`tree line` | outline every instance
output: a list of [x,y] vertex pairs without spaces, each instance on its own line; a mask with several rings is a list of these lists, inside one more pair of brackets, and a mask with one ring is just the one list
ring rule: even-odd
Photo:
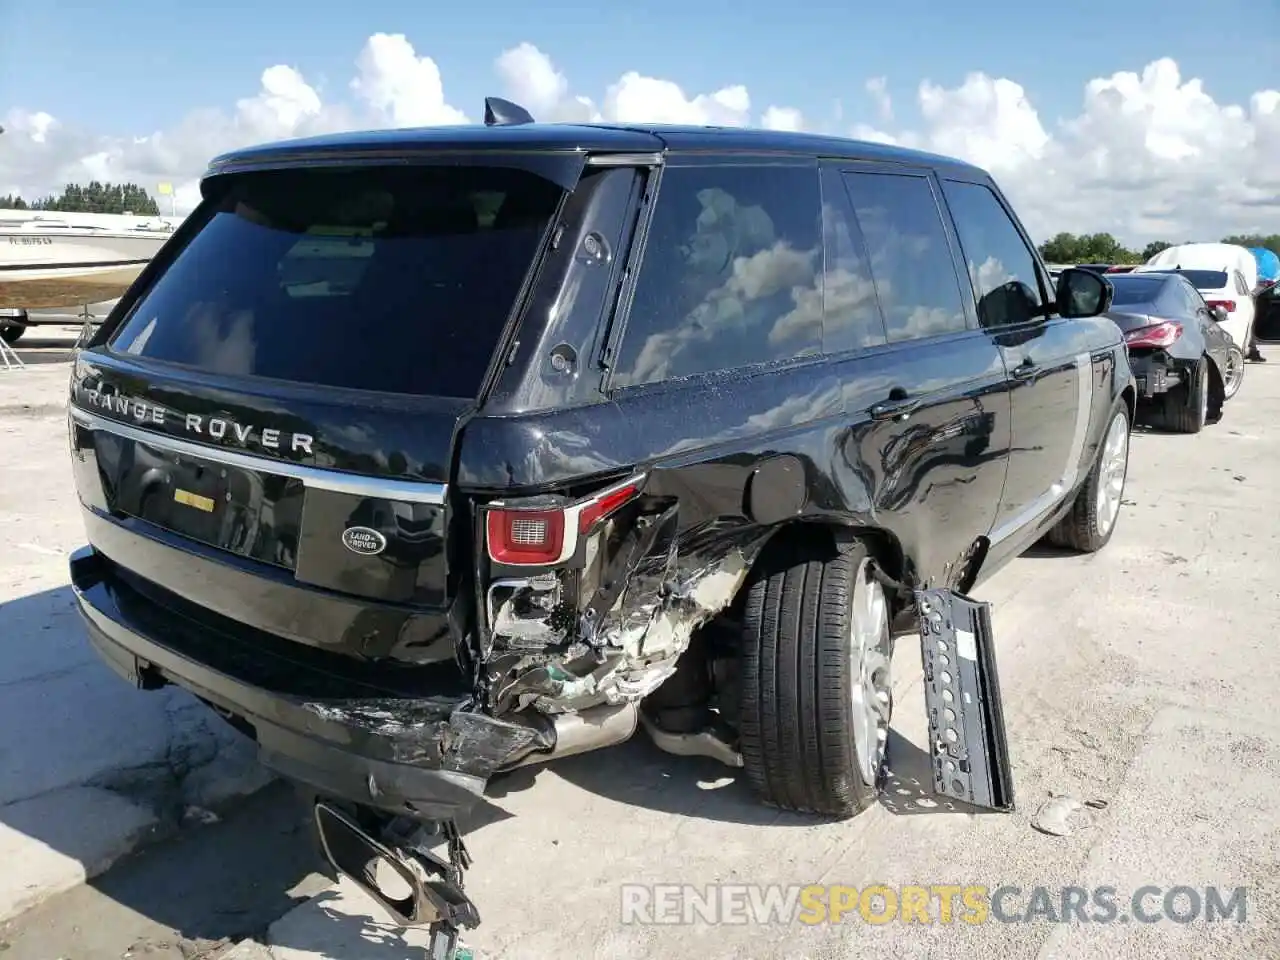
[[[1046,262],[1068,264],[1077,263],[1142,264],[1175,243],[1163,241],[1153,241],[1140,250],[1127,249],[1110,233],[1085,234],[1079,235],[1062,232],[1039,246],[1039,251]],[[1280,256],[1280,233],[1269,235],[1235,235],[1222,238],[1220,242],[1239,245],[1249,248],[1268,248]],[[1182,243],[1198,242],[1188,239]]]
[[141,216],[158,216],[160,212],[157,202],[144,188],[134,183],[115,184],[96,181],[84,185],[73,183],[67,184],[60,195],[51,195],[29,202],[14,194],[0,196],[0,208],[39,211],[110,214],[133,214]]

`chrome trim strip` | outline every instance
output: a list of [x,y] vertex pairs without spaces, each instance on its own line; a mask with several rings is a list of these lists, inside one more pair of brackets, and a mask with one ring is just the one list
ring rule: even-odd
[[70,417],[88,430],[109,432],[154,447],[230,466],[298,479],[308,488],[372,498],[436,505],[444,505],[448,485],[437,483],[376,478],[281,461],[192,442],[143,430],[71,406]]
[[588,166],[596,167],[619,166],[658,166],[663,164],[665,156],[661,153],[624,153],[620,154],[598,153],[590,155],[586,161]]

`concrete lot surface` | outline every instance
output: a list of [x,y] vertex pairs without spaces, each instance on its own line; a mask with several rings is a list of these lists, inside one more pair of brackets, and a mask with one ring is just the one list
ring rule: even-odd
[[[83,882],[144,842],[163,835],[188,818],[262,786],[268,779],[257,766],[253,749],[195,699],[175,689],[153,697],[136,692],[107,669],[88,646],[68,587],[67,554],[82,543],[84,535],[68,468],[65,397],[70,366],[63,362],[0,372],[0,632],[0,922],[51,894]],[[55,337],[41,331],[56,350],[68,350],[76,333]]]
[[[1243,388],[1220,422],[1194,437],[1135,432],[1125,506],[1114,539],[1100,555],[1075,558],[1036,548],[977,591],[994,605],[999,662],[1019,809],[1008,816],[957,811],[928,793],[918,645],[899,641],[891,776],[881,805],[846,823],[825,823],[760,807],[734,772],[709,761],[664,756],[641,737],[618,748],[519,772],[496,784],[466,837],[475,861],[467,882],[484,920],[466,939],[485,958],[685,957],[796,960],[872,955],[899,958],[1255,958],[1280,955],[1280,808],[1273,799],[1280,766],[1280,731],[1270,725],[1280,673],[1273,626],[1280,618],[1280,556],[1274,491],[1280,486],[1280,436],[1272,425],[1280,400],[1280,363],[1248,367]],[[194,826],[0,927],[6,960],[220,957],[234,945],[238,960],[402,960],[423,937],[391,929],[375,907],[346,886],[325,889],[308,868],[300,817],[289,792],[277,783],[213,824]],[[70,615],[62,553],[78,538],[60,418],[0,414],[0,449],[6,450],[0,520],[0,650],[0,801],[74,788],[82,822],[128,824],[134,797],[91,772],[109,752],[133,765],[175,756],[183,698],[136,693],[95,667]],[[868,922],[855,907],[838,923],[622,924],[623,884],[842,885],[1019,887],[1001,903],[1003,916],[1024,915],[1034,903],[1060,914],[1063,887],[1115,887],[1115,922],[1051,922],[1042,910],[1031,922],[965,922],[960,904],[949,923],[930,902],[930,922]],[[26,837],[29,845],[0,855],[0,887],[26,882],[40,846],[58,846],[38,817],[16,817],[13,802],[0,811],[0,848]],[[1211,895],[1226,901],[1243,886],[1245,921],[1203,919]],[[1034,828],[1052,818],[1041,807],[1055,794],[1073,811],[1059,836]],[[1199,911],[1185,890],[1170,902],[1181,922],[1161,917],[1163,895],[1175,886],[1195,889]],[[1153,923],[1132,912],[1129,899],[1147,885],[1159,889],[1140,903]]]

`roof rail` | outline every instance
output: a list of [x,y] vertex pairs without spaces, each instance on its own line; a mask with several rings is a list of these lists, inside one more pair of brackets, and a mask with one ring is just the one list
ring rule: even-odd
[[485,102],[485,108],[484,121],[486,126],[498,126],[528,124],[535,122],[531,114],[524,108],[510,101],[496,97],[486,97]]

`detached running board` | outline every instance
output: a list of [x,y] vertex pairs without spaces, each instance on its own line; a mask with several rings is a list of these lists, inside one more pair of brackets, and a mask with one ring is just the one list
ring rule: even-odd
[[1015,808],[1012,774],[996,663],[990,605],[945,588],[914,591],[921,638],[925,699],[929,726],[930,756],[935,792],[974,806],[1009,813]]

